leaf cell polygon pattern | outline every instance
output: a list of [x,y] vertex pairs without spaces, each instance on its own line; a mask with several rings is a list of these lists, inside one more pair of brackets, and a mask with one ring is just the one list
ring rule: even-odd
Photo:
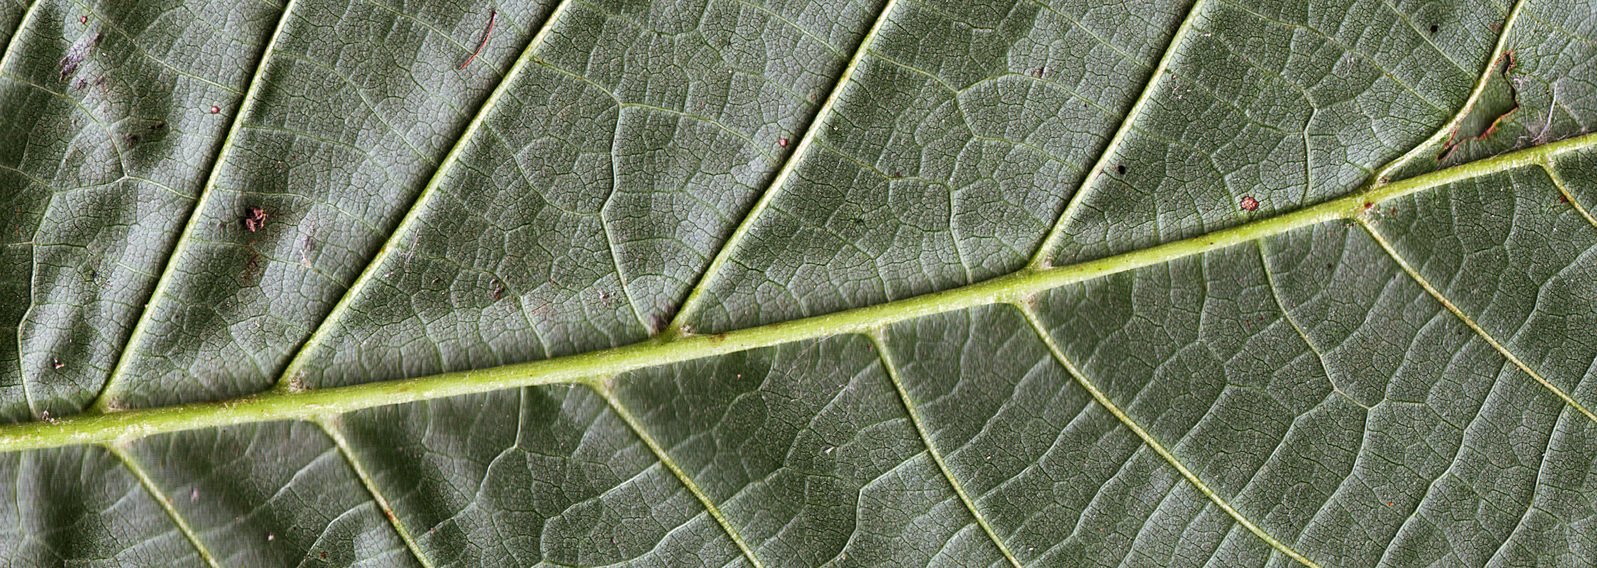
[[1597,187],[1596,5],[1548,0],[1085,1],[787,0],[421,2],[414,1],[0,1],[0,472],[14,495],[0,510],[0,556],[13,565],[857,565],[1590,565],[1597,551]]

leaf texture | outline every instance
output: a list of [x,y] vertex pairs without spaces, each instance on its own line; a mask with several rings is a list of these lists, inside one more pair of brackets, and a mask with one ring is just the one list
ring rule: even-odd
[[0,507],[0,555],[6,565],[1039,565],[1592,565],[1597,550],[1597,149],[1597,4],[1548,0],[1079,1],[785,0],[413,2],[390,0],[0,0],[0,455],[13,498]]

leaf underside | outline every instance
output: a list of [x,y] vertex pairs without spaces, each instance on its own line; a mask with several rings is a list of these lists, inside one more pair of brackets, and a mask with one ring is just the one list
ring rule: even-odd
[[3,565],[1129,565],[1597,565],[1597,134],[1597,4],[1589,0],[970,1],[590,0],[396,2],[392,0],[0,0],[0,477],[13,484],[0,509]]

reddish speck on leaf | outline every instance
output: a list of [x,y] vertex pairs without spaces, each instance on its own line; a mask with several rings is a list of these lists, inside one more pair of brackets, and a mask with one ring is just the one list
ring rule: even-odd
[[1366,201],[1363,205],[1363,210],[1367,211],[1371,210],[1374,206],[1373,202]]
[[88,16],[86,15],[82,15],[79,19],[80,24],[85,25],[87,24],[88,20]]
[[1240,202],[1240,207],[1244,210],[1250,212],[1257,210],[1259,206],[1259,201],[1251,195],[1243,196]]
[[778,140],[778,146],[784,149],[788,147],[790,142],[787,137],[780,137]]
[[257,232],[263,228],[268,217],[267,213],[261,207],[253,206],[248,208],[242,222],[244,227],[248,232],[253,233]]
[[1558,199],[1561,204],[1567,204],[1570,202],[1568,197],[1564,195],[1561,194]]
[[221,111],[220,107],[215,105],[211,105],[208,111],[212,114],[219,114]]

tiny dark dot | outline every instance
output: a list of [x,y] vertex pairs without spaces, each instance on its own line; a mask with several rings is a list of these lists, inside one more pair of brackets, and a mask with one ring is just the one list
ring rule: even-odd
[[1439,30],[1439,26],[1435,24],[1432,24],[1429,28],[1430,33],[1432,34],[1436,34]]
[[1126,173],[1127,169],[1124,165],[1118,165],[1117,164],[1116,169],[1119,174],[1123,175]]

